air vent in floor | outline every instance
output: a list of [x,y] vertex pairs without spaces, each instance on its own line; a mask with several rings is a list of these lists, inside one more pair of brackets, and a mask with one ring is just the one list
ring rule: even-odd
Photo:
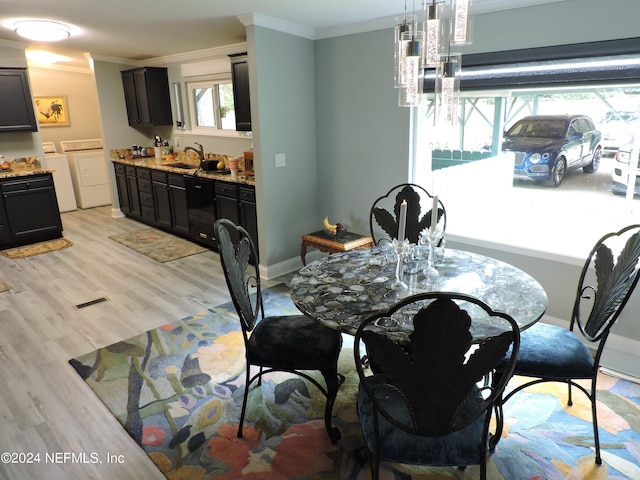
[[87,302],[76,305],[75,306],[76,309],[80,309],[93,305],[104,302],[110,300],[106,297],[101,297]]

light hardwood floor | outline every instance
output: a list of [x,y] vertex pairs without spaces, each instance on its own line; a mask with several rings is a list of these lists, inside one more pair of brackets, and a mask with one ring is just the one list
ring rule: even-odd
[[[64,236],[74,243],[69,249],[12,261],[0,254],[0,277],[11,289],[0,294],[0,452],[19,454],[7,464],[5,457],[0,458],[0,480],[150,479],[161,480],[165,478],[70,366],[67,360],[227,301],[229,297],[217,253],[212,251],[161,264],[109,239],[112,235],[147,228],[141,224],[126,218],[113,219],[110,206],[62,213]],[[74,306],[104,296],[109,300],[80,309]],[[24,464],[28,456],[37,454],[41,463]],[[107,455],[115,456],[122,463],[107,463]],[[88,463],[78,463],[81,454],[86,454]],[[102,463],[93,464],[93,453]]]

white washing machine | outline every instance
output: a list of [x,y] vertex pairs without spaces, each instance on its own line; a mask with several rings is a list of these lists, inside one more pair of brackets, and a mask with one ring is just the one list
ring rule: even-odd
[[101,139],[89,139],[87,140],[61,141],[62,150],[67,156],[76,198],[79,207],[83,209],[112,204],[107,169],[107,161]]
[[77,209],[77,204],[68,161],[66,154],[57,153],[54,142],[43,142],[46,166],[54,170],[52,175],[58,204],[60,212],[65,212],[72,211]]

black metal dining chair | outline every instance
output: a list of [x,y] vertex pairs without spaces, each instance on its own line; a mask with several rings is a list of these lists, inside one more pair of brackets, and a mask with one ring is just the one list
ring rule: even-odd
[[[244,340],[246,363],[246,381],[237,437],[242,437],[249,390],[253,382],[269,372],[282,371],[297,374],[315,385],[326,398],[324,425],[333,443],[340,438],[341,434],[337,427],[332,426],[332,410],[339,388],[345,377],[337,372],[337,364],[342,344],[342,337],[339,331],[327,327],[315,320],[303,315],[265,316],[261,290],[258,253],[248,232],[228,219],[219,219],[215,224],[221,262],[228,288],[240,321]],[[324,377],[326,388],[322,385],[306,371],[319,371]],[[258,372],[251,376],[251,366],[258,366]]]
[[[430,292],[408,297],[393,307],[389,312],[368,317],[357,330],[354,341],[354,358],[360,381],[357,408],[373,479],[378,479],[380,461],[420,465],[465,467],[469,465],[480,465],[480,479],[486,479],[486,470],[490,419],[495,400],[500,397],[516,360],[511,360],[499,382],[490,382],[493,369],[501,362],[509,347],[516,353],[519,347],[519,329],[513,318],[506,314],[493,311],[482,301],[464,294]],[[472,322],[481,318],[494,323],[497,335],[474,344],[471,332]],[[404,322],[414,327],[407,344],[399,344],[389,337]],[[361,343],[365,345],[368,357],[375,366],[373,374],[359,362]]]
[[[370,211],[370,234],[376,246],[385,241],[390,241],[398,237],[400,206],[403,201],[407,201],[406,229],[405,234],[410,243],[417,244],[420,234],[425,228],[429,228],[431,224],[433,201],[433,196],[425,189],[419,185],[410,183],[405,183],[394,186],[386,193],[375,200]],[[446,212],[442,201],[438,199],[437,223],[444,233],[446,227]]]
[[[532,385],[544,382],[562,382],[568,385],[568,405],[572,406],[572,387],[576,387],[587,396],[591,404],[596,464],[602,464],[598,427],[596,382],[602,354],[612,327],[624,309],[640,278],[640,225],[630,225],[616,232],[608,233],[598,240],[585,261],[579,279],[569,328],[539,323],[522,332],[520,349],[513,374],[532,378],[509,391],[496,405],[496,433],[491,440],[491,448],[495,448],[502,435],[504,424],[503,405],[518,392]],[[575,380],[590,380],[590,389],[586,388]],[[514,356],[509,352],[507,360]]]

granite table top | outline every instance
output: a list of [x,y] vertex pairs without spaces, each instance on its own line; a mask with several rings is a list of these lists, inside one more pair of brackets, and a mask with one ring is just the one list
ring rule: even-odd
[[[417,247],[416,261],[405,264],[404,280],[407,285],[407,289],[394,289],[396,262],[395,255],[390,247],[376,247],[369,249],[360,249],[332,255],[311,263],[301,269],[292,279],[290,286],[292,300],[303,313],[329,326],[353,335],[361,321],[372,314],[386,311],[403,298],[418,293],[427,291],[464,293],[478,298],[495,310],[512,315],[522,331],[534,324],[545,312],[548,301],[546,293],[541,285],[527,273],[513,266],[495,259],[466,251],[451,249],[442,250],[435,265],[438,271],[438,276],[428,276],[423,273],[426,261],[428,247]],[[468,310],[472,318],[472,336],[477,340],[494,336],[505,328],[500,320],[492,320],[479,308]],[[395,320],[379,327],[389,336],[403,342],[412,329],[411,317],[401,311]]]

